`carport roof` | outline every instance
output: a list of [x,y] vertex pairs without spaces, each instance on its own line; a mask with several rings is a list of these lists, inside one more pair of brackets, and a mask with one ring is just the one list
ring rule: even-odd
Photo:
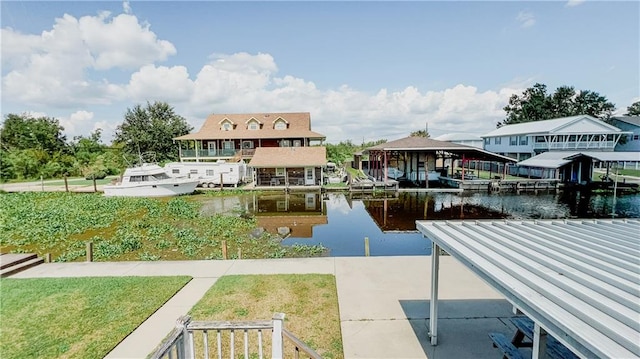
[[379,151],[402,151],[425,152],[445,152],[459,156],[464,156],[470,159],[504,162],[515,162],[517,161],[509,157],[500,155],[474,147],[446,141],[441,141],[423,137],[413,136],[387,142],[367,148],[364,152]]
[[576,152],[570,151],[548,151],[517,163],[519,166],[545,168],[559,168],[577,158],[584,156],[603,162],[619,162],[640,161],[640,152],[633,152],[589,151]]
[[256,148],[255,153],[248,165],[255,168],[265,168],[284,167],[288,168],[297,167],[325,167],[327,162],[326,155],[326,148],[321,146],[315,147],[262,147]]

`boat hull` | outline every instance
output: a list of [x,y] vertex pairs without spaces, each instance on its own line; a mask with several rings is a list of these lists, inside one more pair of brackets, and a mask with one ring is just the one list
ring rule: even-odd
[[200,180],[190,180],[172,180],[170,181],[153,183],[153,182],[142,183],[106,185],[104,187],[104,196],[111,197],[161,197],[174,196],[193,193]]

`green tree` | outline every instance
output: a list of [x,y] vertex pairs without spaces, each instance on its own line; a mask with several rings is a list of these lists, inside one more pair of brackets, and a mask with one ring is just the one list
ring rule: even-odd
[[356,146],[349,140],[343,141],[337,144],[327,144],[325,145],[327,152],[327,158],[329,162],[333,162],[339,165],[352,159],[353,157],[353,153],[357,151]]
[[640,116],[640,101],[637,101],[627,107],[627,113],[624,115],[627,116]]
[[22,150],[31,149],[37,149],[45,151],[49,153],[66,150],[66,138],[63,133],[64,129],[59,123],[57,119],[45,117],[34,118],[25,114],[22,115],[8,114],[4,120],[0,134],[0,140],[4,148],[9,150],[14,149]]
[[69,151],[63,131],[64,129],[57,119],[46,117],[35,118],[25,114],[20,115],[8,114],[4,120],[0,132],[0,180],[5,181],[12,179],[35,179],[41,176],[48,178],[62,175],[72,170],[73,160],[69,155]]
[[417,130],[419,131],[415,131],[411,132],[410,137],[422,137],[429,138],[430,136],[430,134],[425,130]]
[[147,102],[146,107],[139,105],[127,110],[123,123],[116,128],[114,144],[121,144],[126,155],[137,158],[138,154],[148,152],[155,152],[157,162],[162,162],[179,160],[178,148],[173,142],[173,138],[186,134],[193,130],[183,117],[176,114],[173,108],[164,102],[157,102],[151,103]]
[[504,125],[514,124],[533,121],[538,121],[578,115],[589,115],[600,119],[608,123],[612,114],[615,109],[615,105],[608,101],[606,97],[589,90],[582,90],[577,92],[572,86],[561,86],[552,94],[548,94],[546,85],[537,83],[532,87],[527,89],[519,96],[515,94],[510,97],[508,105],[503,108],[506,113],[506,119],[498,123],[497,127]]
[[102,130],[98,129],[91,133],[89,137],[79,136],[74,137],[72,143],[71,141],[70,146],[80,166],[87,166],[106,150],[107,146],[101,143],[101,136]]

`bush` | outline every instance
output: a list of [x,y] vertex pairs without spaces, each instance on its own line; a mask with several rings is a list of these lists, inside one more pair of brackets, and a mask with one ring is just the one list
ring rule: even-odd
[[102,171],[98,171],[96,172],[90,173],[85,176],[85,179],[88,180],[99,179],[103,179],[107,176],[106,172]]

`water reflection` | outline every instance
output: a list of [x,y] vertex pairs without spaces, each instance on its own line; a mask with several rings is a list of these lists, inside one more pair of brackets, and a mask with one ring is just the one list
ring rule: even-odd
[[219,213],[223,211],[241,211],[256,218],[259,226],[271,233],[281,235],[284,245],[301,244],[321,244],[329,248],[331,256],[364,256],[364,238],[369,237],[371,255],[430,255],[430,242],[415,230],[415,220],[424,220],[525,219],[604,218],[640,218],[640,194],[617,196],[614,206],[613,196],[600,194],[592,195],[578,193],[496,194],[469,192],[461,194],[443,193],[401,193],[393,198],[354,199],[346,195],[337,193],[321,194],[317,192],[284,194],[275,192],[263,194],[249,194],[240,196],[203,198],[203,213]]
[[253,196],[255,203],[252,211],[257,220],[257,225],[270,233],[277,234],[284,238],[291,236],[298,238],[313,238],[313,227],[317,225],[324,225],[328,223],[327,214],[320,192],[310,193],[272,194],[267,194],[259,196],[255,195]]

